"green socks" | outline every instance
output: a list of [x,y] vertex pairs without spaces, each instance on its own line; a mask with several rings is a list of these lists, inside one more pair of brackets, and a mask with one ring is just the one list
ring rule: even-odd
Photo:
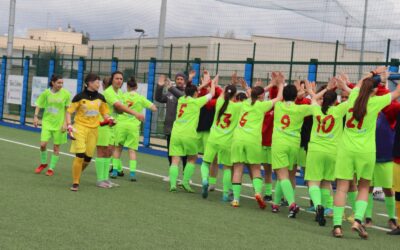
[[232,183],[233,194],[234,196],[234,200],[239,201],[240,199],[241,187],[241,183]]
[[232,187],[231,176],[232,170],[230,169],[224,169],[223,174],[223,194],[227,194],[226,195],[229,193],[229,189],[233,188]]
[[368,218],[372,218],[373,206],[374,205],[373,202],[373,197],[372,193],[369,193],[368,198],[368,203],[365,213],[365,217]]
[[356,191],[352,192],[348,192],[347,197],[348,202],[349,204],[352,208],[352,209],[354,213],[355,207],[355,202],[358,192]]
[[280,183],[280,182],[278,179],[275,184],[275,188],[274,203],[275,205],[279,205],[281,201],[283,194],[282,189]]
[[254,178],[253,181],[253,187],[256,195],[259,194],[261,195],[262,192],[263,180],[262,178]]
[[123,171],[122,170],[122,163],[120,159],[118,159],[112,158],[113,168],[114,169],[115,169],[119,172]]
[[104,179],[104,166],[105,158],[97,158],[95,159],[95,163],[96,171],[97,181],[103,181]]
[[54,170],[59,159],[59,156],[57,155],[52,154],[51,158],[50,163],[49,169]]
[[215,177],[211,177],[210,175],[209,180],[209,184],[212,185],[216,185],[217,181],[217,178]]
[[195,165],[193,164],[188,162],[185,167],[183,179],[183,184],[189,184],[189,180],[190,181],[195,170]]
[[284,180],[280,180],[280,183],[283,193],[289,204],[290,205],[294,203],[295,203],[295,201],[293,189],[292,185],[289,179],[282,179]]
[[109,178],[109,173],[111,161],[111,158],[103,158],[104,163],[103,168],[103,175],[102,179],[104,180],[108,180]]
[[40,160],[41,164],[47,164],[47,150],[43,151],[40,151]]
[[343,215],[345,207],[340,207],[334,206],[333,209],[333,225],[336,226],[341,226],[342,224]]
[[321,190],[319,186],[314,185],[309,187],[309,194],[313,202],[315,208],[317,208],[317,206],[321,205]]
[[130,172],[136,172],[137,162],[136,160],[130,160],[129,162]]
[[[394,196],[390,197],[385,197],[385,203],[387,211],[389,218],[390,219],[395,219],[395,200]],[[398,216],[400,216],[399,214]]]
[[176,184],[179,173],[179,169],[178,166],[174,165],[171,165],[169,169],[170,186],[171,188],[173,188],[171,187],[176,188]]
[[270,196],[272,195],[272,183],[265,183],[265,195]]
[[324,208],[328,208],[333,209],[333,203],[334,199],[332,194],[331,196],[331,192],[330,189],[321,188],[321,204]]
[[355,203],[355,214],[354,218],[357,220],[362,221],[364,217],[368,204],[368,202],[366,201],[361,200],[357,200]]
[[201,177],[203,182],[208,181],[209,173],[209,166],[210,164],[204,161],[203,160],[201,167]]

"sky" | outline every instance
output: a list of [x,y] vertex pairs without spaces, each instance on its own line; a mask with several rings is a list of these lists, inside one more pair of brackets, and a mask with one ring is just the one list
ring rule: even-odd
[[[222,35],[232,30],[237,38],[248,38],[252,35],[262,35],[317,40],[333,42],[337,40],[343,41],[345,36],[344,19],[343,11],[351,16],[350,26],[356,24],[361,27],[363,0],[283,0],[277,1],[265,0],[168,0],[167,10],[166,37],[173,37],[211,35]],[[15,36],[25,36],[28,28],[66,28],[68,23],[78,31],[84,31],[89,33],[92,39],[130,38],[139,36],[133,30],[138,27],[145,30],[148,37],[157,37],[158,31],[161,0],[121,0],[117,1],[103,0],[29,0],[23,1],[17,0]],[[367,45],[372,48],[381,46],[387,38],[400,41],[400,10],[400,1],[390,0],[370,1],[370,9],[367,26],[376,27],[367,31]],[[0,34],[6,34],[8,28],[9,0],[0,0]],[[361,28],[348,28],[346,32],[346,42],[350,45],[358,45],[361,38]],[[339,25],[331,24],[332,20],[339,20]],[[256,6],[260,8],[247,7]],[[391,29],[382,29],[386,27]]]

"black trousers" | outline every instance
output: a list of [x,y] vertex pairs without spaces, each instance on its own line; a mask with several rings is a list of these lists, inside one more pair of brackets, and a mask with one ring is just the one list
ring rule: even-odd
[[[169,166],[171,165],[172,161],[171,155],[170,157],[169,155],[169,150],[171,135],[169,134],[168,136],[166,133],[167,146],[168,154]],[[187,156],[183,156],[185,157],[181,157],[183,169],[184,171],[187,161]]]

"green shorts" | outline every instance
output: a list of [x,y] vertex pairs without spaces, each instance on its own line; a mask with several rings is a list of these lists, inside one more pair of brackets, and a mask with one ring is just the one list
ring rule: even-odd
[[400,164],[394,162],[393,169],[393,191],[398,192],[400,192]]
[[222,164],[226,166],[232,166],[231,155],[231,148],[224,145],[216,144],[209,141],[206,146],[205,152],[203,157],[203,161],[210,163],[212,163],[213,162],[215,157],[217,156],[217,160],[218,164]]
[[262,158],[262,146],[257,144],[253,144],[248,142],[237,141],[233,141],[231,149],[231,159],[232,163],[236,163],[257,164],[261,164],[263,159]]
[[208,141],[209,133],[211,132],[207,131],[202,131],[204,132],[200,132],[196,133],[198,134],[198,153],[202,153],[201,154],[205,153],[205,149]]
[[272,164],[270,163],[272,163],[271,148],[271,147],[266,146],[262,146],[262,163]]
[[374,171],[373,178],[371,182],[371,186],[377,187],[388,188],[392,188],[393,184],[393,167],[394,163],[392,162],[387,162],[383,163],[376,163],[375,166]]
[[131,124],[132,123],[124,122],[119,122],[115,127],[115,145],[121,145],[128,148],[129,149],[138,150],[140,133],[140,126],[136,126]]
[[305,180],[316,181],[323,181],[321,180],[334,181],[335,179],[335,171],[336,155],[331,153],[322,152],[314,151],[309,151],[306,160],[307,168],[305,172]]
[[287,168],[290,170],[293,170],[293,168],[297,161],[298,151],[299,151],[299,147],[295,147],[281,144],[275,144],[271,147],[272,163],[272,169],[276,169]]
[[183,137],[180,135],[176,135],[172,134],[171,137],[169,149],[169,156],[188,156],[197,155],[198,153],[198,143],[197,138]]
[[42,129],[41,132],[41,142],[48,142],[52,137],[53,139],[53,144],[56,145],[61,145],[67,143],[67,132],[62,132],[60,128],[60,130],[50,130]]
[[362,178],[368,180],[372,180],[373,176],[376,159],[376,153],[365,153],[353,152],[347,151],[339,147],[337,154],[337,159],[335,167],[335,178],[338,179],[348,180],[352,180],[355,173],[358,179]]
[[113,145],[115,144],[114,139],[114,127],[104,126],[99,126],[98,129],[98,137],[97,146],[106,146]]
[[298,152],[297,161],[297,165],[301,167],[306,167],[307,157],[307,153],[303,147],[300,147]]

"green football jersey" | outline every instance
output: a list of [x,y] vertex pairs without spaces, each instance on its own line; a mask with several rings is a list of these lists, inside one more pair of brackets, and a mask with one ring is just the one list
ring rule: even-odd
[[42,122],[42,129],[51,130],[53,131],[60,130],[64,122],[66,108],[71,104],[70,97],[70,93],[66,89],[62,88],[57,92],[55,93],[48,89],[41,93],[35,103],[37,107],[45,109],[44,110]]
[[184,137],[197,138],[197,129],[199,118],[200,110],[208,101],[207,96],[204,96],[197,98],[183,96],[178,99],[177,112],[176,119],[173,125],[171,135],[181,136]]
[[[143,96],[133,91],[132,92],[128,92],[123,94],[123,104],[127,106],[132,110],[136,111],[141,114],[144,108],[149,108],[154,104],[148,100]],[[128,122],[138,126],[140,126],[141,122],[134,116],[130,114],[124,113],[118,116],[118,122]]]
[[355,87],[352,91],[349,97],[349,107],[346,114],[346,119],[345,126],[340,146],[344,148],[345,150],[353,152],[368,153],[376,153],[376,145],[375,138],[377,118],[380,111],[385,107],[391,103],[391,94],[387,94],[382,96],[374,96],[369,98],[367,105],[367,110],[366,114],[362,120],[360,121],[355,120],[353,113],[353,107],[357,98],[359,94],[360,89]]
[[284,102],[280,101],[275,104],[274,115],[274,128],[272,138],[272,147],[274,143],[276,143],[296,147],[300,147],[300,141],[301,137],[300,135],[301,129],[304,119],[304,117],[312,115],[312,109],[311,105],[298,105],[293,102]]
[[234,134],[234,140],[239,141],[253,143],[261,147],[262,139],[262,127],[265,113],[272,109],[273,105],[272,101],[257,101],[251,106],[251,100],[247,100],[242,103],[242,107],[240,117],[236,128]]
[[311,132],[311,136],[310,141],[308,147],[308,151],[316,151],[321,152],[332,153],[336,152],[338,143],[341,137],[343,129],[343,119],[348,109],[348,102],[344,102],[338,105],[330,107],[327,111],[325,116],[321,110],[321,107],[317,105],[312,105],[313,113],[313,124]]
[[234,102],[230,101],[225,111],[221,116],[219,120],[217,120],[219,111],[224,103],[224,98],[218,98],[216,104],[215,113],[213,122],[208,140],[216,144],[221,145],[225,145],[230,147],[232,142],[233,137],[233,133],[238,123],[240,112],[242,106],[242,102]]
[[117,94],[114,90],[112,86],[110,86],[103,92],[103,96],[105,97],[109,110],[111,116],[116,119],[117,117],[118,119],[118,114],[113,105],[118,102],[121,102],[119,103],[123,104],[123,92],[119,88]]

